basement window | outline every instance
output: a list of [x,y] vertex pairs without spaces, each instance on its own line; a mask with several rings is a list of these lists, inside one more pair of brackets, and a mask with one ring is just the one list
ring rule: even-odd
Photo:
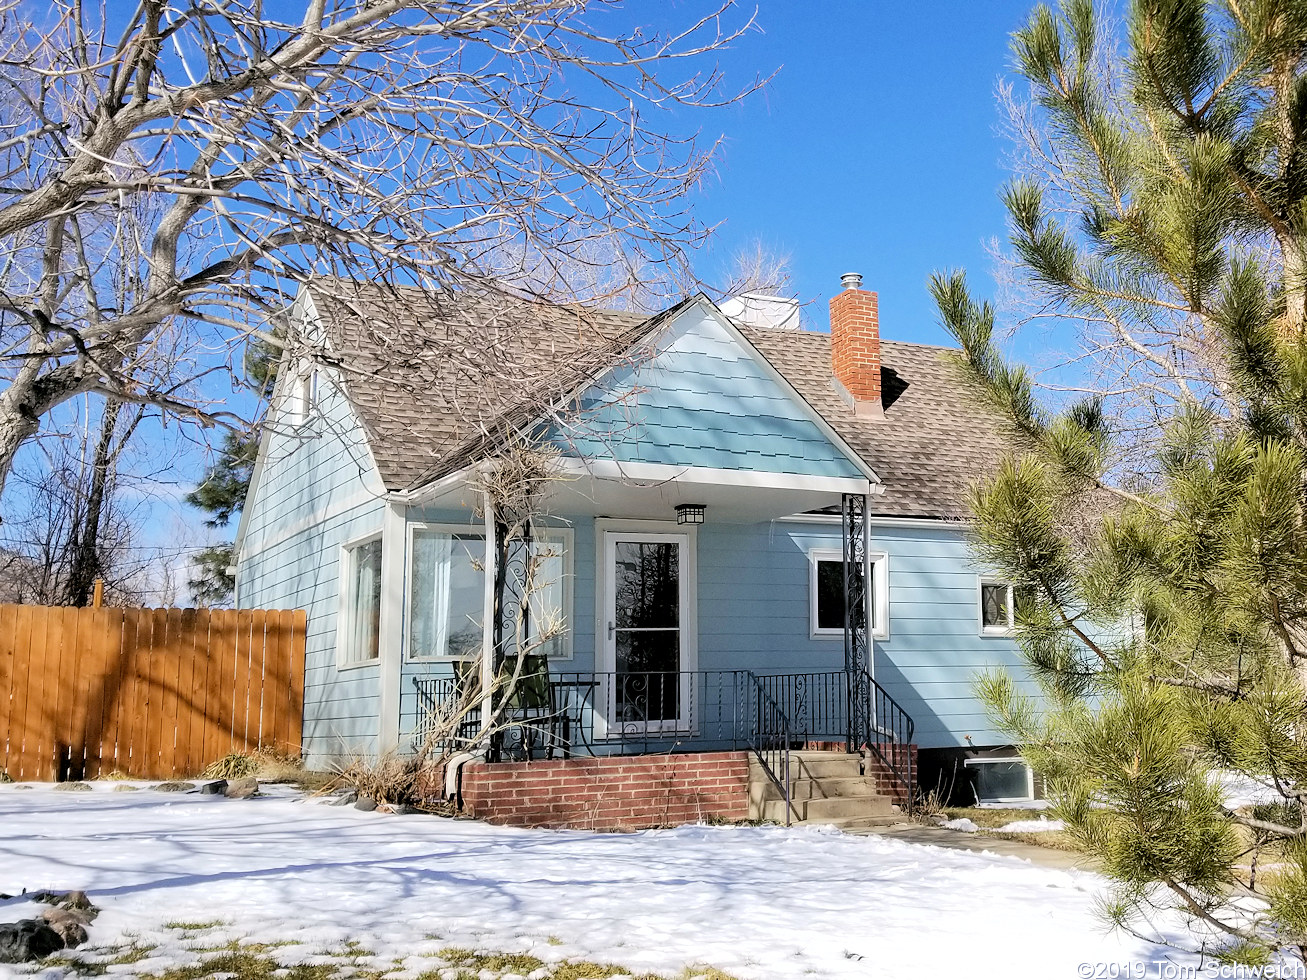
[[999,803],[1028,802],[1034,799],[1034,784],[1033,771],[1025,761],[1018,757],[1000,757],[996,758],[978,758],[965,760],[965,766],[973,771],[973,784],[977,802],[982,804]]

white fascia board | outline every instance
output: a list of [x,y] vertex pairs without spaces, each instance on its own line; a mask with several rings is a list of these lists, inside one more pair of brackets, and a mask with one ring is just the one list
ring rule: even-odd
[[736,341],[743,347],[770,378],[784,389],[808,417],[823,433],[866,477],[874,485],[881,485],[882,481],[869,465],[834,429],[826,420],[771,363],[705,295],[700,301]]
[[[952,530],[965,531],[971,529],[972,521],[937,518],[904,518],[885,516],[871,516],[866,519],[868,524],[875,526],[914,528],[926,528],[938,530]],[[833,514],[796,514],[790,516],[774,519],[780,523],[794,523],[820,525],[842,525],[842,516]]]
[[582,459],[571,457],[559,460],[563,475],[579,478],[587,477],[623,482],[656,483],[699,483],[747,488],[813,491],[845,494],[878,494],[884,489],[862,478],[813,476],[746,470],[733,470],[658,463],[624,462],[608,459]]
[[387,497],[411,506],[420,506],[452,489],[465,484],[470,484],[473,478],[481,472],[488,462],[483,459],[414,489],[388,492]]

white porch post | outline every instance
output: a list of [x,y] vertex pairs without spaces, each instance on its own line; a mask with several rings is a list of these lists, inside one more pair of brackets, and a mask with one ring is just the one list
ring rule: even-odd
[[379,753],[398,750],[400,742],[400,705],[402,676],[404,587],[406,556],[406,504],[388,498],[383,518],[382,533],[382,597],[379,628]]
[[[480,668],[481,688],[481,716],[483,728],[488,724],[493,715],[493,694],[492,689],[495,677],[495,589],[497,550],[494,503],[488,491],[483,491],[483,504],[485,535],[485,556],[483,611],[483,637]],[[488,739],[484,747],[489,748]]]

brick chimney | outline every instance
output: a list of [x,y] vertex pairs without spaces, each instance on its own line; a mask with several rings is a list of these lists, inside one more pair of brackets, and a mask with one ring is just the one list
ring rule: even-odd
[[848,272],[841,277],[842,290],[830,299],[832,370],[835,378],[848,394],[857,415],[875,418],[883,417],[881,397],[881,354],[878,321],[878,300],[876,292],[863,291],[861,275]]

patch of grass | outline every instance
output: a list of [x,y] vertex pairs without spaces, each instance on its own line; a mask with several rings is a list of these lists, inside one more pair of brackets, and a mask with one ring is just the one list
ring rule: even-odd
[[95,959],[85,959],[65,953],[58,953],[44,959],[39,964],[42,969],[53,966],[63,967],[71,974],[77,976],[102,976],[108,973],[110,967],[132,965],[145,959],[155,951],[156,946],[132,944],[127,946],[111,947],[103,949],[83,949],[83,953],[92,955]]
[[[140,975],[151,980],[199,980],[221,974],[235,980],[337,980],[341,975],[342,964],[328,963],[311,965],[303,964],[285,966],[268,956],[244,948],[204,958],[203,961],[182,967],[175,967],[159,973]],[[382,972],[351,970],[349,974],[351,980],[380,980]]]
[[215,920],[208,921],[200,921],[194,922],[178,920],[165,923],[164,927],[168,929],[187,932],[196,932],[222,926],[226,924],[223,920]]
[[1074,852],[1079,852],[1083,849],[1066,833],[1059,831],[1045,831],[1032,833],[987,831],[986,835],[994,838],[1011,840],[1063,851]]
[[235,779],[256,775],[259,769],[259,763],[253,754],[236,752],[226,755],[212,763],[200,772],[199,777],[205,779]]
[[[650,973],[635,973],[622,965],[584,960],[570,960],[550,965],[529,954],[488,953],[458,948],[446,948],[438,954],[457,971],[457,980],[478,980],[483,970],[499,973],[512,973],[524,976],[542,968],[548,970],[548,980],[600,980],[614,976],[630,977],[634,980],[667,980],[662,975]],[[730,975],[713,967],[695,966],[686,969],[679,975],[681,979],[698,978],[705,980],[737,980]],[[441,970],[424,973],[421,980],[438,980]]]
[[[220,946],[193,950],[195,962],[154,972],[131,972],[141,980],[204,980],[219,974],[233,980],[382,980],[395,966],[380,970],[361,968],[359,960],[370,955],[370,951],[352,939],[336,950],[325,953],[332,961],[313,964],[285,965],[270,954],[280,947],[299,945],[293,942],[247,943],[236,941]],[[619,976],[640,980],[668,980],[663,976],[651,973],[636,973],[618,964],[581,960],[570,960],[552,964],[526,953],[487,952],[450,946],[437,954],[447,965],[423,972],[419,980],[442,980],[442,973],[454,969],[457,980],[480,980],[484,970],[491,975],[526,975],[544,969],[549,980],[599,980]],[[83,950],[87,958],[55,955],[42,962],[41,967],[60,966],[76,977],[97,977],[125,972],[120,968],[141,962],[155,952],[156,946],[133,945],[99,950]],[[676,980],[738,980],[733,976],[710,966],[694,965],[678,973]],[[218,921],[205,923],[172,922],[166,928],[191,932],[224,924]],[[561,945],[561,940],[549,936],[549,945]]]
[[1044,811],[1014,808],[949,807],[944,809],[941,815],[948,819],[968,818],[979,827],[981,834],[999,839],[1011,840],[1063,851],[1078,852],[1082,850],[1070,835],[1060,831],[1016,832],[1001,832],[997,829],[1017,821],[1039,820]]
[[489,953],[452,947],[440,950],[439,956],[453,967],[463,971],[469,971],[473,977],[482,970],[527,974],[545,966],[545,962],[529,954]]
[[994,829],[1016,821],[1038,820],[1042,811],[1014,808],[949,807],[942,809],[941,815],[950,820],[964,818],[968,819],[983,829]]

